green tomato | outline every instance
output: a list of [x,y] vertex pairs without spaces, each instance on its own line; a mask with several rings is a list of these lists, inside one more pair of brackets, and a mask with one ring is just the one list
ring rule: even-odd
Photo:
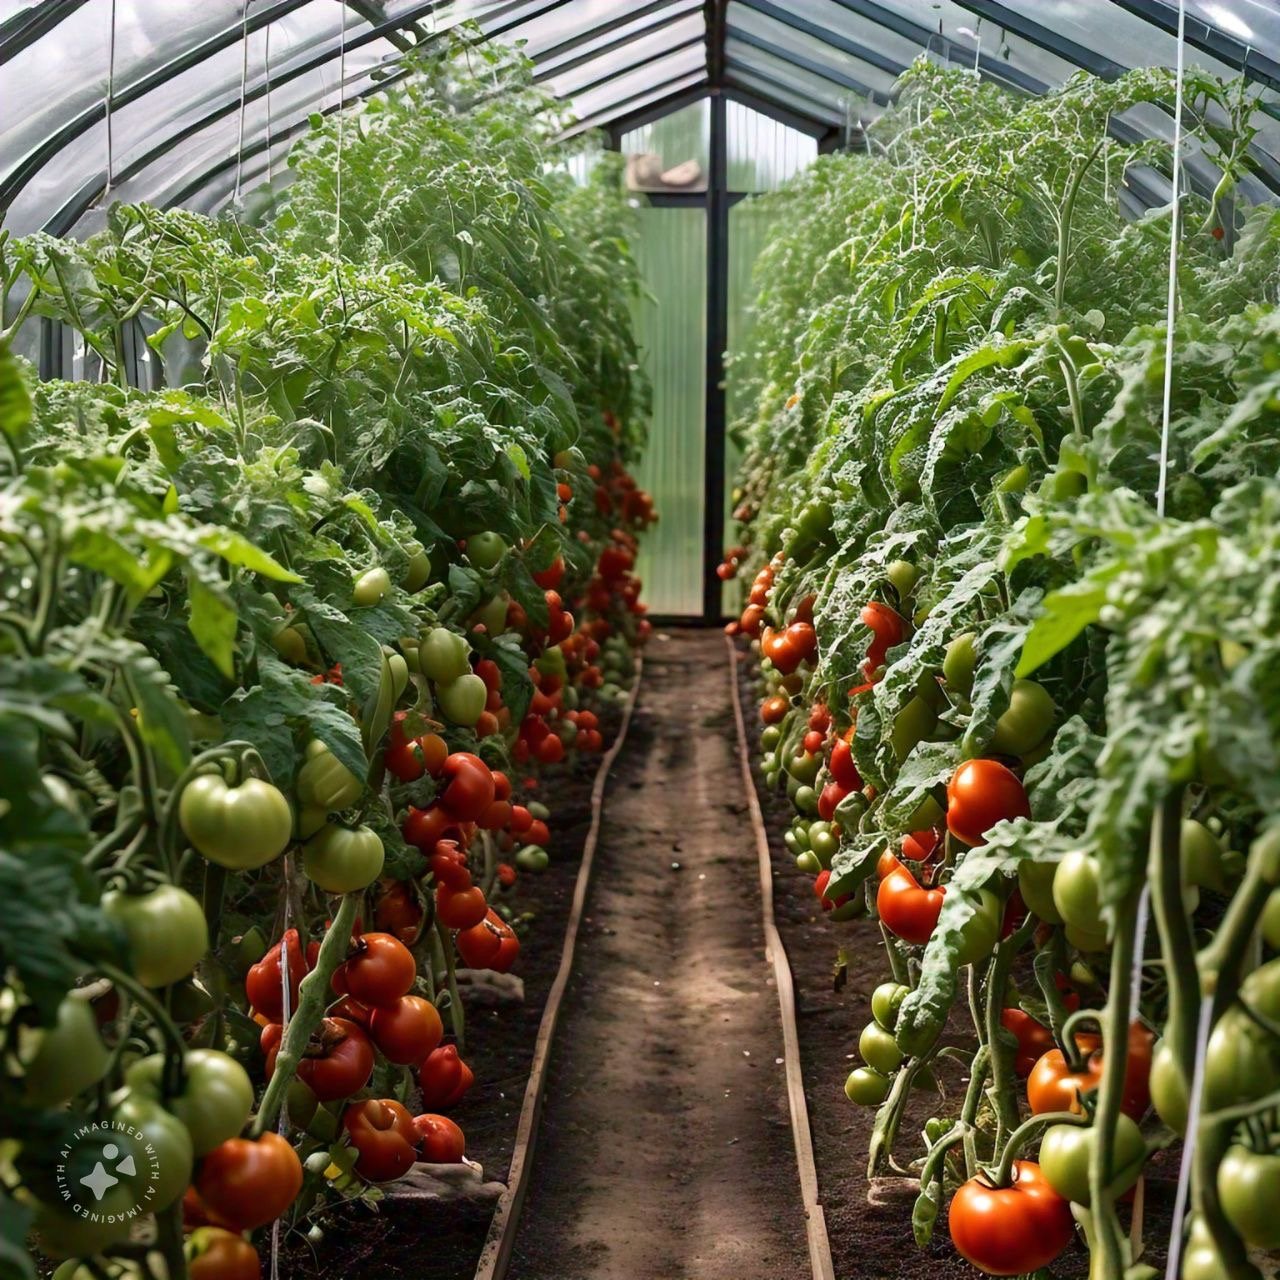
[[345,894],[366,888],[380,875],[384,862],[384,845],[376,832],[366,826],[351,829],[335,824],[329,824],[305,844],[303,852],[303,870],[307,877],[323,891],[333,894]]
[[1205,1061],[1204,1106],[1208,1111],[1257,1100],[1280,1087],[1280,1045],[1238,1005],[1227,1009],[1210,1034]]
[[760,736],[760,746],[763,753],[770,753],[775,751],[782,738],[782,729],[777,725],[769,725],[764,728]]
[[823,868],[822,864],[816,854],[808,849],[800,852],[796,855],[795,864],[798,870],[809,875],[817,875]]
[[802,785],[797,788],[793,801],[796,807],[801,813],[810,815],[817,814],[819,805],[819,795],[813,787],[808,785]]
[[876,1022],[889,1033],[894,1031],[902,1003],[910,992],[910,987],[894,982],[887,982],[877,986],[872,994],[871,1001],[871,1009]]
[[815,831],[811,828],[809,835],[811,849],[816,855],[822,868],[829,868],[832,860],[839,847],[839,839],[832,832],[829,824],[822,824],[820,829]]
[[783,834],[783,840],[789,852],[794,856],[798,856],[809,851],[801,846],[794,830],[788,829]]
[[55,1024],[32,1035],[38,1037],[34,1050],[25,1062],[24,1091],[27,1101],[36,1107],[51,1107],[70,1099],[102,1078],[109,1064],[110,1056],[101,1039],[90,1001],[70,991],[58,1006]]
[[820,758],[816,753],[800,752],[789,759],[786,763],[788,775],[799,783],[811,785],[815,782],[822,763]]
[[1268,946],[1276,950],[1280,950],[1280,888],[1272,891],[1265,905],[1262,915],[1260,925],[1262,935]]
[[1270,1020],[1280,1020],[1280,958],[1265,963],[1248,975],[1241,984],[1241,997],[1245,1004]]
[[163,1210],[182,1196],[190,1182],[194,1161],[194,1151],[191,1137],[183,1123],[155,1099],[128,1091],[112,1113],[113,1127],[126,1126],[136,1134],[148,1156],[154,1155],[153,1162],[135,1158],[136,1172],[124,1178],[125,1184],[132,1184],[137,1203],[147,1205],[147,1212]]
[[1183,818],[1181,826],[1181,841],[1180,848],[1182,883],[1208,888],[1221,893],[1227,890],[1226,869],[1224,863],[1224,850],[1217,838],[1205,825],[1195,820]]
[[1019,891],[1027,908],[1042,921],[1049,924],[1062,924],[1062,918],[1054,903],[1053,886],[1057,870],[1057,862],[1039,862],[1024,858],[1018,865],[1018,875]]
[[1106,927],[1101,914],[1100,891],[1100,869],[1096,858],[1083,851],[1078,850],[1067,853],[1057,865],[1053,883],[1053,902],[1058,913],[1066,924],[1091,936],[1106,935]]
[[545,849],[535,845],[525,845],[515,855],[514,860],[517,867],[522,870],[532,872],[541,872],[546,870],[549,865],[549,856]]
[[471,672],[470,648],[464,637],[444,627],[435,627],[422,636],[419,646],[419,660],[421,672],[434,682],[447,683]]
[[949,689],[967,699],[971,694],[974,675],[977,660],[976,633],[967,632],[956,637],[947,645],[943,665],[943,676]]
[[144,986],[156,988],[167,986],[189,976],[208,950],[209,943],[207,925],[201,905],[193,896],[177,886],[166,884],[138,896],[114,889],[103,895],[101,905],[102,913],[125,932],[132,973]]
[[901,1063],[904,1055],[897,1045],[891,1032],[873,1021],[864,1027],[859,1037],[859,1052],[868,1066],[882,1075],[889,1075],[895,1071]]
[[403,589],[409,593],[415,593],[425,586],[430,577],[432,568],[429,555],[419,542],[411,540],[402,545],[409,560],[402,582]]
[[380,603],[392,587],[390,576],[385,568],[379,567],[367,571],[356,579],[353,589],[354,603],[360,607],[369,607]]
[[485,710],[488,691],[482,677],[469,672],[448,683],[437,685],[436,694],[437,703],[446,718],[452,723],[466,727],[474,727]]
[[933,730],[937,722],[935,713],[925,700],[916,695],[909,700],[895,718],[891,736],[891,743],[896,759],[900,765],[919,742],[925,739]]
[[276,631],[272,638],[272,646],[285,661],[295,666],[305,664],[308,655],[305,637],[296,626],[286,625]]
[[125,1081],[133,1095],[161,1102],[187,1128],[196,1157],[206,1155],[221,1143],[239,1135],[250,1115],[254,1101],[253,1085],[243,1066],[228,1054],[212,1049],[189,1049],[184,1058],[183,1086],[178,1094],[163,1099],[164,1054],[154,1054],[134,1062],[125,1072]]
[[330,813],[349,808],[359,800],[364,790],[364,781],[351,772],[322,741],[313,738],[306,750],[306,759],[298,774],[296,788],[297,797],[303,808]]
[[545,823],[550,821],[551,815],[550,811],[546,805],[538,801],[526,801],[525,806],[534,818]]
[[975,963],[989,956],[999,940],[1004,908],[999,898],[991,891],[982,888],[979,892],[979,904],[973,916],[961,927],[961,940],[955,963],[962,966]]
[[[127,1239],[138,1216],[138,1210],[133,1193],[124,1179],[114,1187],[110,1188],[92,1206],[94,1218],[85,1218],[60,1206],[44,1203],[37,1204],[32,1229],[39,1252],[52,1259],[81,1259],[94,1256],[111,1246]],[[77,1178],[92,1175],[92,1166],[88,1165],[81,1170],[77,1167],[74,1174]]]
[[797,844],[802,851],[811,849],[810,837],[811,823],[807,822],[802,817],[798,817],[794,820],[790,830]]
[[1004,493],[1019,493],[1025,491],[1030,483],[1031,475],[1029,467],[1025,464],[1018,464],[1003,475],[998,482],[997,487],[998,491]]
[[1237,1144],[1230,1147],[1219,1166],[1217,1177],[1218,1193],[1224,1215],[1244,1241],[1253,1248],[1265,1250],[1280,1249],[1280,1155],[1257,1153]]
[[887,565],[886,576],[896,592],[900,603],[905,603],[911,594],[918,579],[918,572],[917,567],[905,560],[896,560]]
[[1021,757],[1033,750],[1051,731],[1056,713],[1056,704],[1041,684],[1031,680],[1017,680],[1013,684],[1009,706],[997,721],[990,747],[992,753]]
[[209,861],[232,870],[254,869],[268,864],[282,854],[290,841],[293,825],[293,816],[287,798],[278,788],[258,778],[246,778],[237,786],[230,786],[220,773],[205,773],[195,777],[184,787],[179,801],[178,816],[181,829],[194,848]]
[[1191,1228],[1187,1244],[1183,1252],[1180,1280],[1253,1280],[1257,1273],[1252,1266],[1227,1266],[1219,1251],[1207,1226],[1201,1217],[1197,1216],[1191,1219]]
[[384,646],[384,652],[392,680],[393,702],[398,702],[408,686],[410,674],[408,663],[403,655]]
[[506,622],[509,606],[509,597],[504,593],[497,593],[475,611],[473,618],[474,622],[483,624],[486,631],[490,636],[501,635],[506,629]]
[[877,1106],[883,1103],[890,1090],[891,1082],[888,1078],[868,1067],[861,1067],[852,1071],[846,1079],[844,1089],[846,1097],[856,1104],[866,1106]]
[[486,570],[494,568],[506,553],[508,549],[506,542],[500,535],[494,532],[486,531],[469,536],[466,541],[466,554],[471,563],[479,569]]
[[[1090,1203],[1089,1166],[1097,1132],[1093,1125],[1058,1124],[1048,1127],[1042,1136],[1039,1154],[1040,1168],[1046,1180],[1059,1194],[1077,1204],[1086,1205]],[[1117,1193],[1122,1193],[1135,1184],[1142,1171],[1147,1155],[1146,1144],[1136,1123],[1123,1112],[1117,1116],[1113,1154]]]
[[1061,501],[1079,496],[1086,492],[1088,485],[1086,476],[1078,471],[1067,469],[1058,469],[1048,475],[1040,488],[1053,501]]
[[1164,1040],[1154,1046],[1149,1079],[1150,1094],[1154,1108],[1162,1121],[1179,1135],[1185,1134],[1188,1117],[1188,1087],[1172,1047]]
[[932,795],[926,795],[913,813],[909,821],[906,825],[909,830],[917,831],[940,826],[945,816],[943,808]]

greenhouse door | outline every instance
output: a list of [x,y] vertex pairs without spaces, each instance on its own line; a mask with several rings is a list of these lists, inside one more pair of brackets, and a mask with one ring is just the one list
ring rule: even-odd
[[636,330],[654,396],[649,447],[636,477],[654,495],[661,520],[644,544],[638,569],[655,616],[719,621],[726,609],[725,593],[714,571],[724,546],[736,454],[726,434],[735,414],[732,374],[725,378],[723,354],[745,344],[752,266],[766,237],[764,221],[752,205],[740,203],[748,194],[771,190],[814,159],[821,127],[798,119],[784,123],[731,97],[704,97],[658,118],[615,130],[614,138],[627,160],[627,182],[641,202],[636,252],[646,293],[636,304]]

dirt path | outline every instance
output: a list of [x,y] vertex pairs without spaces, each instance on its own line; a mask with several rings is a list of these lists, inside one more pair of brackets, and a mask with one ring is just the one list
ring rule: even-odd
[[796,1280],[808,1274],[803,1215],[781,1063],[782,1039],[776,996],[764,957],[752,838],[731,737],[723,730],[731,711],[722,637],[713,630],[657,636],[646,654],[645,682],[626,746],[609,783],[592,890],[556,1043],[532,1179],[510,1272],[513,1280]]

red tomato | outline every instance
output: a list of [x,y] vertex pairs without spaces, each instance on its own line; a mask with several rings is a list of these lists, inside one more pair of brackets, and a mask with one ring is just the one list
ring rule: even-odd
[[837,806],[844,800],[849,793],[839,782],[833,781],[826,784],[819,795],[818,808],[819,817],[823,820],[829,822],[834,818]]
[[365,933],[355,944],[354,953],[339,970],[343,987],[361,1003],[375,1007],[393,1005],[411,989],[416,975],[416,965],[412,953],[396,938],[387,933]]
[[443,1024],[435,1006],[429,1001],[416,995],[405,995],[393,1005],[374,1008],[369,1019],[369,1032],[376,1046],[389,1061],[398,1064],[420,1062],[438,1046],[443,1035]]
[[923,944],[930,938],[937,924],[945,892],[942,888],[924,889],[907,868],[895,860],[895,864],[881,880],[877,893],[877,911],[886,928],[896,936],[911,944]]
[[549,765],[559,763],[564,759],[565,753],[564,743],[559,737],[552,733],[548,733],[538,744],[535,750],[538,759],[542,764]]
[[452,841],[441,841],[436,846],[435,851],[430,860],[431,870],[438,884],[446,885],[453,890],[461,890],[469,888],[473,882],[467,863],[467,855]]
[[286,1211],[296,1198],[302,1186],[303,1170],[294,1148],[280,1135],[268,1132],[256,1140],[236,1138],[223,1142],[202,1159],[195,1185],[200,1199],[217,1219],[239,1230],[251,1230],[273,1221]]
[[1015,774],[997,761],[986,759],[974,759],[960,764],[947,787],[947,826],[955,836],[971,846],[982,845],[984,834],[1002,820],[1031,816],[1025,788]]
[[[372,1074],[375,1059],[372,1045],[366,1032],[356,1022],[340,1017],[325,1017],[310,1039],[297,1069],[297,1076],[322,1103],[348,1097],[362,1089]],[[266,1076],[273,1076],[283,1034],[280,1024],[270,1024],[262,1032],[261,1043],[266,1056]]]
[[506,829],[510,820],[512,807],[509,801],[496,799],[483,811],[478,820],[479,829],[493,831]]
[[358,1155],[355,1170],[361,1177],[374,1182],[388,1182],[403,1176],[416,1161],[419,1136],[412,1116],[402,1104],[392,1099],[368,1099],[348,1106],[343,1115],[343,1124]]
[[[1073,1072],[1060,1048],[1052,1048],[1037,1060],[1027,1079],[1027,1097],[1033,1115],[1053,1111],[1081,1111],[1080,1094],[1096,1089],[1101,1081],[1105,1051],[1096,1036],[1082,1034],[1076,1037],[1077,1045],[1088,1057],[1081,1072]],[[1135,1022],[1130,1028],[1121,1111],[1140,1122],[1150,1102],[1149,1082],[1153,1036],[1141,1023]]]
[[501,687],[501,672],[498,664],[491,659],[482,659],[475,664],[474,671],[482,680],[490,693],[500,692]]
[[[252,1007],[270,1021],[279,1023],[283,1018],[283,983],[281,963],[281,943],[277,942],[260,961],[249,969],[245,981],[246,995]],[[290,929],[282,936],[287,952],[291,1010],[297,1007],[299,984],[310,968],[302,949],[298,930]]]
[[419,1140],[419,1147],[423,1161],[430,1163],[458,1163],[462,1161],[465,1151],[465,1139],[462,1131],[457,1124],[445,1116],[434,1114],[422,1114],[413,1118],[413,1125]]
[[217,1227],[202,1227],[193,1232],[188,1242],[188,1280],[260,1280],[261,1268],[257,1250],[239,1234]]
[[871,629],[873,637],[863,669],[869,675],[884,664],[888,650],[902,641],[905,628],[904,620],[892,609],[883,603],[873,601],[865,605],[860,615],[861,621]]
[[1014,1161],[1013,1182],[1006,1188],[993,1188],[981,1174],[964,1183],[954,1195],[949,1210],[949,1224],[952,1241],[961,1256],[990,1276],[1016,1276],[1037,1271],[1057,1258],[1073,1240],[1074,1231],[1069,1202],[1049,1186],[1036,1163],[1024,1160]]
[[811,754],[817,754],[821,749],[825,740],[825,735],[820,730],[808,730],[802,740],[803,750]]
[[1015,1071],[1022,1079],[1028,1077],[1039,1058],[1047,1052],[1056,1048],[1051,1030],[1020,1008],[1011,1006],[1002,1010],[1000,1020],[1003,1027],[1012,1033],[1017,1041],[1017,1049],[1015,1059]]
[[845,739],[837,739],[832,748],[828,766],[834,780],[848,791],[860,790],[863,784],[855,762],[850,744]]
[[492,774],[495,791],[495,801],[511,801],[512,787],[509,777],[503,772],[495,770]]
[[484,761],[472,753],[458,752],[447,757],[441,769],[441,777],[447,781],[440,799],[444,806],[456,820],[465,822],[477,819],[494,800],[494,786],[493,775]]
[[450,839],[462,841],[463,833],[462,823],[442,805],[434,804],[425,809],[410,808],[402,826],[402,835],[407,843],[417,848],[426,856],[431,856],[438,841]]
[[419,1081],[424,1105],[443,1110],[457,1103],[474,1083],[474,1076],[471,1070],[459,1056],[457,1047],[453,1044],[437,1048],[423,1061],[419,1069]]
[[526,842],[545,848],[550,844],[549,830],[546,823],[539,819],[535,819],[531,822],[526,835]]
[[420,937],[424,912],[411,882],[386,879],[377,881],[374,918],[378,931],[392,934],[407,945],[411,945]]
[[902,839],[901,850],[903,857],[919,862],[927,861],[938,849],[942,838],[941,832],[936,829],[928,829],[911,833]]
[[530,811],[523,806],[513,804],[510,817],[509,828],[514,834],[522,834],[528,831],[533,821]]
[[427,773],[434,777],[438,775],[449,753],[448,747],[444,738],[434,733],[429,733],[421,736],[417,741],[425,759]]
[[456,938],[459,953],[470,968],[487,968],[500,972],[506,972],[514,961],[519,950],[518,940],[510,927],[494,910],[489,909],[484,920],[469,929],[459,931]]
[[447,884],[439,884],[436,891],[436,904],[437,916],[446,927],[452,929],[467,929],[484,921],[488,908],[484,893],[478,886],[460,890],[451,890]]

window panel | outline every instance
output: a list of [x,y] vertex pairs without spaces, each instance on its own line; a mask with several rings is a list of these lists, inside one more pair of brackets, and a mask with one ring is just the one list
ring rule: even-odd
[[593,115],[629,98],[643,94],[648,87],[705,68],[705,48],[700,45],[654,62],[629,73],[621,74],[599,88],[569,98],[570,106],[576,116],[583,118]]
[[659,175],[685,166],[697,169],[698,177],[682,184],[680,190],[706,191],[709,163],[710,99],[704,99],[621,135],[620,150],[628,159],[628,183],[633,189],[672,190],[659,180]]
[[760,80],[781,85],[802,101],[809,101],[820,107],[826,107],[827,114],[842,118],[850,111],[856,120],[866,107],[876,105],[853,91],[814,75],[775,56],[735,39],[731,32],[726,42],[726,63],[731,72],[739,68],[749,74],[755,73]]
[[[610,85],[601,87],[607,92],[631,75],[626,69],[648,58],[692,41],[705,41],[705,22],[701,12],[697,12],[651,34],[637,38],[623,47],[564,74],[547,78],[543,86],[557,97],[574,100],[579,88],[595,84],[616,71],[616,76]],[[643,74],[651,84],[669,77],[658,74],[658,70],[664,63],[660,60],[633,74]],[[696,51],[700,60],[705,60],[705,46]],[[626,94],[612,94],[613,101]]]
[[817,139],[744,105],[730,100],[726,105],[727,178],[729,189],[735,191],[758,192],[774,189],[812,162],[817,156]]
[[[636,20],[603,30],[549,59],[543,56],[546,51],[558,49],[565,41],[530,40],[525,52],[538,63],[539,73],[550,77],[564,64],[574,62],[616,42],[658,30],[669,35],[682,19],[692,14],[701,15],[703,8],[702,0],[680,0],[676,3],[666,3],[660,8]],[[624,50],[618,50],[608,56],[616,58],[619,64],[625,64],[633,55],[634,41]]]

